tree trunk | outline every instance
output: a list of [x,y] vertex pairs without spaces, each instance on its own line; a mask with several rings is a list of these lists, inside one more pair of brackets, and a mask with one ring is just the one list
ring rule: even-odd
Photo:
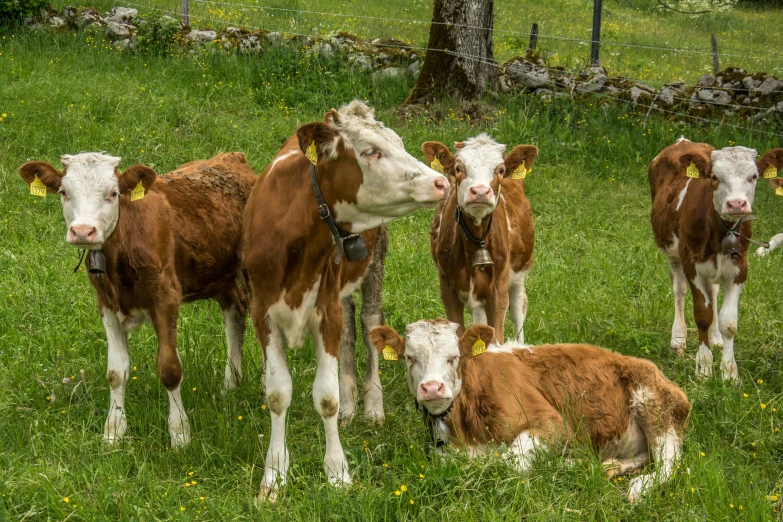
[[437,97],[446,95],[463,99],[473,99],[483,96],[490,82],[496,77],[496,68],[493,55],[493,43],[492,38],[494,19],[494,0],[435,0],[432,23],[430,29],[428,48],[433,50],[428,51],[418,80],[405,103],[409,104],[427,101]]

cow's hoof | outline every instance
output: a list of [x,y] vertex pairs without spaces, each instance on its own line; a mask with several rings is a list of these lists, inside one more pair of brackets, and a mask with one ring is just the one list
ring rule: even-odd
[[727,363],[725,362],[721,362],[722,377],[724,381],[728,381],[734,386],[739,386],[740,382],[737,365],[735,361],[731,361]]
[[375,410],[365,410],[364,415],[365,419],[370,423],[375,424],[383,424],[385,421],[385,414],[383,410],[379,411]]
[[262,503],[268,503],[272,504],[277,502],[278,496],[278,488],[273,486],[264,485],[262,484],[258,495],[257,500]]
[[768,249],[764,247],[760,247],[756,250],[755,254],[756,256],[761,257],[762,257],[766,256],[769,250],[770,249]]
[[346,409],[340,409],[338,413],[338,418],[340,425],[344,427],[350,425],[352,422],[356,412],[355,407],[346,407]]
[[684,354],[686,346],[686,338],[672,338],[670,342],[670,348],[675,351],[680,355]]

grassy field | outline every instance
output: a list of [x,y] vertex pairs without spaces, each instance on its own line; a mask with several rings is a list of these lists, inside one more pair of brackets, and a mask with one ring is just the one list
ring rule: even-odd
[[[773,43],[783,24],[783,12],[780,8],[763,10],[739,9],[689,16],[661,9],[656,0],[608,0],[604,3],[602,31],[602,59],[610,74],[621,75],[658,86],[679,79],[692,83],[711,71],[710,34],[716,35],[721,55],[721,67],[733,66],[746,68],[750,72],[765,71],[778,76],[783,76],[783,53]],[[426,47],[433,4],[432,0],[406,0],[373,4],[370,12],[364,0],[191,0],[192,26],[219,28],[238,25],[296,34],[313,34],[344,30],[369,38],[386,37],[398,38],[417,46]],[[588,0],[515,1],[495,3],[495,56],[502,61],[526,51],[532,22],[540,26],[539,47],[553,64],[579,69],[590,57],[593,1]],[[117,5],[134,7],[147,14],[163,13],[178,17],[178,2],[170,0],[94,0],[93,5],[105,10]],[[65,5],[65,0],[57,0],[54,4]],[[682,51],[665,50],[660,47]]]
[[[90,34],[47,35],[0,33],[0,491],[0,520],[271,520],[619,520],[773,520],[780,517],[783,456],[783,437],[780,432],[783,297],[779,289],[781,253],[750,261],[750,276],[741,303],[736,352],[743,384],[738,388],[693,380],[696,332],[690,319],[688,356],[678,357],[667,348],[673,307],[666,263],[655,247],[650,228],[646,168],[657,152],[683,134],[721,147],[740,143],[764,151],[781,143],[777,137],[729,127],[693,128],[652,117],[644,127],[642,114],[580,102],[545,103],[521,95],[491,99],[483,108],[485,118],[466,118],[460,105],[446,105],[420,117],[400,119],[393,112],[411,86],[407,79],[375,86],[367,75],[353,73],[340,61],[321,63],[292,50],[278,50],[254,59],[206,52],[174,57],[134,56],[117,52]],[[270,423],[261,382],[260,348],[248,328],[243,385],[229,394],[222,391],[225,343],[218,305],[205,302],[183,306],[179,322],[179,345],[185,373],[183,396],[193,431],[193,444],[178,453],[168,449],[166,393],[154,373],[155,337],[148,325],[130,335],[132,374],[127,393],[128,439],[118,446],[105,446],[101,437],[108,404],[105,364],[106,340],[85,273],[72,273],[78,251],[63,244],[64,224],[57,198],[33,199],[15,171],[25,160],[47,160],[56,165],[61,154],[95,149],[124,157],[122,167],[141,161],[164,173],[187,161],[233,150],[243,151],[259,172],[299,124],[322,118],[323,112],[355,98],[366,99],[415,152],[425,139],[449,142],[487,131],[502,143],[535,143],[542,152],[526,185],[536,218],[536,264],[529,279],[530,312],[525,327],[527,342],[580,341],[651,359],[686,390],[693,407],[682,460],[673,479],[639,505],[625,502],[627,479],[605,481],[599,462],[587,446],[568,449],[576,463],[566,466],[560,453],[543,456],[529,475],[519,476],[493,458],[477,462],[456,455],[443,464],[426,458],[428,436],[407,391],[402,366],[383,365],[387,419],[384,426],[367,425],[360,417],[341,432],[355,484],[346,490],[328,487],[322,469],[323,433],[309,393],[314,373],[312,344],[289,354],[295,394],[289,418],[291,480],[277,506],[255,504]],[[428,249],[429,211],[392,224],[383,305],[388,322],[398,329],[420,318],[442,316],[436,274]],[[755,232],[761,239],[783,230],[783,212],[767,185],[758,185]]]

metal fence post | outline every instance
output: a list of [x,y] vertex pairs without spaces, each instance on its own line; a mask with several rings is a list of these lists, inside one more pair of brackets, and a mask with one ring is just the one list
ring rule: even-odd
[[190,27],[190,23],[189,0],[180,0],[180,15],[182,24],[187,27]]
[[592,64],[598,63],[600,59],[599,55],[600,47],[601,15],[602,17],[602,0],[594,0],[593,22],[592,31],[591,61]]
[[535,50],[537,46],[538,34],[538,23],[533,23],[531,29],[529,43],[528,50]]

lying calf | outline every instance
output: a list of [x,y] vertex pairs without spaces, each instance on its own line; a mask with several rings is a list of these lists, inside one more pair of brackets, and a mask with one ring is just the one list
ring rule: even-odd
[[240,256],[242,210],[256,177],[242,153],[229,153],[183,165],[174,172],[158,177],[153,169],[143,165],[134,165],[122,172],[117,169],[121,158],[98,153],[61,156],[65,170],[59,171],[46,161],[27,162],[18,170],[34,195],[59,194],[66,225],[65,243],[91,251],[88,258],[89,278],[95,292],[108,343],[107,379],[110,386],[110,408],[104,431],[104,439],[111,443],[126,434],[127,422],[124,408],[125,388],[129,375],[128,333],[146,320],[152,323],[158,338],[156,370],[168,393],[170,410],[168,421],[172,448],[186,444],[190,439],[190,428],[181,397],[182,368],[177,350],[177,319],[181,302],[213,298],[221,307],[227,335],[228,355],[225,376],[225,387],[233,388],[241,374],[241,349],[244,337],[247,300]]
[[389,326],[374,327],[370,332],[371,343],[389,360],[406,359],[409,390],[423,407],[436,444],[452,443],[474,455],[483,453],[489,443],[509,444],[509,456],[518,471],[528,470],[535,449],[560,441],[576,440],[590,443],[599,450],[609,478],[641,468],[652,460],[659,464],[657,473],[639,475],[630,482],[629,500],[635,501],[648,492],[656,482],[663,483],[668,479],[681,452],[682,435],[691,407],[683,391],[649,361],[623,356],[595,346],[562,344],[531,347],[511,342],[501,345],[493,344],[494,330],[486,325],[472,325],[461,338],[456,335],[458,325],[442,319],[419,321],[407,326],[405,340]]
[[[756,251],[756,256],[764,256],[768,254],[773,250],[783,245],[783,233],[779,233],[770,238],[768,247],[761,246]],[[783,178],[779,177],[771,177],[769,180],[770,185],[775,192],[776,195],[783,196]],[[769,174],[765,173],[766,175],[773,176],[771,175],[778,176],[777,168]],[[767,168],[770,172],[771,169]]]

